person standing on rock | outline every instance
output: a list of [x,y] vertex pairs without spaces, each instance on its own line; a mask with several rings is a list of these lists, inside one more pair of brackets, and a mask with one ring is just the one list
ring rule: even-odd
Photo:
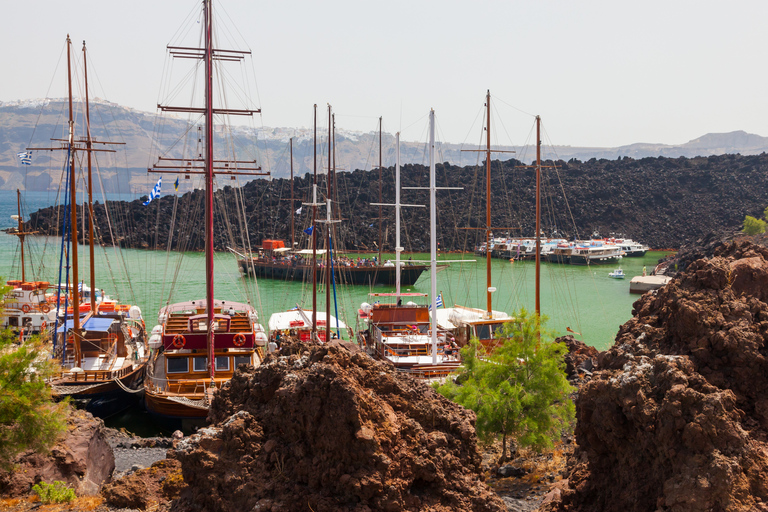
[[642,275],[644,278],[646,275],[646,266],[643,266]]

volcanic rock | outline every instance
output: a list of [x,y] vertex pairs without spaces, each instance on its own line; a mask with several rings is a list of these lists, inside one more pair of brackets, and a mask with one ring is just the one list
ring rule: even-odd
[[62,481],[75,490],[77,495],[97,495],[101,485],[110,479],[115,466],[112,449],[107,441],[103,421],[95,418],[87,412],[73,409],[67,420],[67,430],[47,454],[28,452],[20,454],[14,461],[14,470],[10,472],[0,472],[0,494],[10,498],[29,494],[34,485],[41,482],[50,483]]
[[437,511],[504,511],[504,503],[481,482],[481,458],[477,450],[474,413],[447,400],[424,383],[398,374],[390,364],[377,362],[362,352],[351,353],[338,344],[304,346],[287,356],[269,357],[262,366],[242,369],[216,395],[208,418],[213,425],[176,442],[175,455],[181,462],[184,480],[188,485],[172,510],[297,510],[332,511],[342,510]]
[[144,509],[156,506],[166,511],[172,499],[177,498],[185,485],[181,472],[181,464],[175,459],[165,459],[153,463],[150,468],[140,469],[130,475],[106,484],[103,488],[101,494],[109,505],[119,508]]
[[576,402],[577,416],[576,437],[580,460],[570,472],[567,489],[561,489],[560,498],[545,505],[546,510],[592,511],[607,510],[648,511],[768,510],[768,387],[768,249],[740,240],[720,246],[711,259],[699,259],[662,289],[646,294],[634,304],[634,317],[620,329],[613,347],[599,355],[599,369],[581,389]]

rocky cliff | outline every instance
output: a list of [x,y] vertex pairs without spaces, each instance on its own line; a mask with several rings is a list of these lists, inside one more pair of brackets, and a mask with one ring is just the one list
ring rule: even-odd
[[620,329],[613,347],[599,355],[598,370],[581,390],[577,400],[577,424],[578,462],[570,473],[567,487],[560,491],[560,500],[547,505],[547,510],[592,511],[606,510],[661,511],[768,510],[768,372],[768,250],[744,240],[718,246],[711,258],[697,260],[661,291],[646,294],[634,304],[634,317]]
[[[768,154],[753,156],[727,155],[704,158],[657,158],[556,162],[557,168],[544,168],[542,226],[546,234],[586,238],[597,230],[601,235],[622,234],[660,248],[674,248],[693,243],[712,233],[732,233],[739,230],[745,215],[761,216],[768,203]],[[289,180],[253,180],[241,188],[224,187],[216,192],[215,248],[257,246],[266,238],[290,239],[290,212],[311,199],[311,175],[294,180],[296,203],[291,205]],[[168,245],[186,250],[203,250],[203,196],[198,190],[177,197],[170,193],[144,207],[141,201],[108,203],[115,242],[126,247],[160,249]],[[482,230],[464,228],[485,227],[485,197],[484,168],[437,165],[438,186],[464,186],[463,190],[438,192],[438,241],[442,250],[470,250],[485,237]],[[336,174],[335,217],[344,219],[337,227],[337,248],[377,251],[379,207],[369,205],[378,201],[378,172],[355,171]],[[535,224],[535,172],[515,160],[492,162],[492,222],[496,235],[532,236]],[[403,208],[403,241],[407,251],[429,250],[429,214],[424,208]],[[50,208],[32,214],[29,226],[45,234],[57,233],[58,210]],[[428,186],[428,168],[418,165],[404,165],[402,171],[402,186]],[[384,250],[394,250],[394,208],[382,207]],[[307,238],[301,231],[310,225],[310,207],[304,206],[295,221],[296,240],[303,248]],[[97,231],[104,243],[112,243],[103,204],[96,204]],[[383,202],[394,203],[394,169],[383,171]],[[428,204],[427,191],[403,191],[403,203]],[[238,227],[246,220],[248,236]],[[318,217],[325,218],[324,208],[319,208]],[[326,190],[322,179],[319,190]]]

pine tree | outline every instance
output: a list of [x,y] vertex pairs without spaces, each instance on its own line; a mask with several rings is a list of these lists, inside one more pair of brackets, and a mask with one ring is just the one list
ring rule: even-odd
[[538,317],[523,310],[504,328],[505,341],[488,355],[475,338],[461,351],[464,367],[455,382],[450,380],[437,389],[443,395],[476,412],[477,416],[476,429],[481,440],[488,441],[501,437],[502,443],[501,463],[507,459],[507,444],[511,436],[519,445],[540,449],[550,447],[572,423],[575,416],[575,407],[569,396],[573,389],[566,379],[564,357],[567,349],[563,343],[554,343],[552,333],[542,330]]
[[[16,336],[9,330],[0,332],[0,467],[9,468],[13,459],[18,453],[30,449],[40,452],[45,452],[55,443],[59,433],[65,431],[68,402],[53,403],[51,391],[45,382],[46,377],[50,376],[54,368],[47,356],[44,345],[39,338],[35,337],[18,345]],[[0,293],[7,293],[7,288]]]
[[748,235],[754,235],[764,233],[766,229],[766,221],[747,215],[744,220],[743,225],[743,232]]

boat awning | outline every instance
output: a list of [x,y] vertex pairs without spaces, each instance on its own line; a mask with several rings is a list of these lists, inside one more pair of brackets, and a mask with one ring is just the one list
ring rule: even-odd
[[[92,317],[84,322],[81,326],[84,330],[98,332],[108,332],[109,328],[116,320],[112,318]],[[67,330],[72,329],[74,324],[73,319],[67,319],[66,324],[62,324],[57,331],[57,333],[61,333]]]
[[280,253],[283,252],[289,251],[292,249],[288,247],[280,247],[282,248],[277,248],[272,250],[272,252]]
[[[268,322],[269,331],[279,330],[300,329],[311,328],[312,311],[303,310],[303,315],[298,309],[288,311],[275,313],[271,315]],[[337,328],[337,319],[332,314],[330,317],[330,327],[334,329]],[[325,313],[318,311],[317,316],[318,322],[323,322],[327,319]],[[338,320],[338,329],[346,329],[344,322]],[[309,320],[309,322],[305,321],[305,318]]]
[[[399,295],[402,297],[425,297],[429,295],[425,293],[411,292],[407,293],[400,293]],[[394,292],[388,292],[386,293],[369,293],[369,296],[384,297],[394,297],[398,294]]]
[[[306,255],[310,255],[313,254],[313,250],[309,249],[305,249],[297,251],[296,250],[296,254]],[[323,249],[319,249],[315,251],[317,255],[324,255],[327,251]]]

